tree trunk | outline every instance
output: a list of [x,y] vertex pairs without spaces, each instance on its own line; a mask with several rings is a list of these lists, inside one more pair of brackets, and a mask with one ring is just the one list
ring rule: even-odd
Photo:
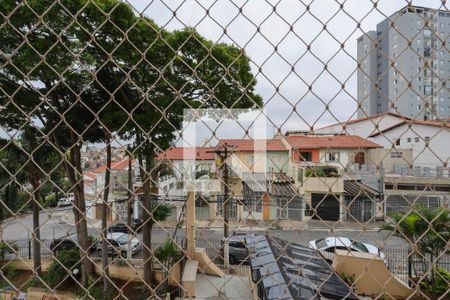
[[111,163],[111,142],[109,134],[106,134],[105,141],[107,144],[106,150],[107,154],[107,158],[105,176],[105,186],[103,194],[102,211],[101,229],[102,231],[101,235],[102,239],[102,257],[103,279],[103,285],[104,291],[108,291],[110,285],[109,281],[108,252],[107,231],[107,215],[108,209],[109,187],[110,183]]
[[[143,222],[144,220],[143,235],[143,249],[144,271],[144,282],[150,287],[153,282],[153,270],[152,268],[153,252],[151,243],[152,239],[151,235],[152,235],[153,218],[152,213],[152,197],[150,194],[151,192],[155,193],[154,181],[152,181],[152,169],[154,166],[154,158],[152,155],[153,151],[152,147],[144,146],[145,156],[145,172],[143,167],[141,163],[140,169],[141,173],[141,178],[143,178],[143,205],[144,215]],[[142,150],[138,154],[142,155]],[[142,156],[140,157],[140,163],[142,160]]]
[[145,171],[142,165],[141,168],[141,178],[143,185],[143,220],[144,224],[143,229],[143,249],[144,271],[144,282],[149,286],[151,286],[152,282],[151,257],[151,221],[150,192],[150,184],[149,177],[146,170],[148,167],[150,161],[146,160],[146,166]]
[[32,206],[33,232],[32,234],[33,246],[33,265],[34,271],[36,276],[42,276],[41,261],[41,244],[40,233],[39,210],[39,204],[38,204],[40,196],[39,183],[39,179],[32,175],[31,181],[32,187],[33,185]]
[[73,190],[75,198],[73,208],[76,225],[77,235],[81,249],[80,248],[81,266],[81,281],[82,285],[87,286],[89,280],[92,275],[92,265],[89,256],[89,248],[90,246],[88,233],[86,215],[86,208],[84,194],[84,186],[82,178],[81,165],[80,145],[78,143],[70,149],[71,157],[71,165],[69,168],[69,181],[74,186],[74,190]]

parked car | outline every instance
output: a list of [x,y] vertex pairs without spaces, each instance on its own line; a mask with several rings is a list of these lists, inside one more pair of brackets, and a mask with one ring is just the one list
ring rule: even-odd
[[335,250],[348,250],[356,252],[365,253],[377,254],[381,258],[385,259],[385,254],[377,247],[371,244],[367,243],[363,243],[350,239],[346,237],[329,237],[310,241],[309,244],[310,248],[314,249],[319,251],[322,255],[328,262],[332,262],[334,258],[335,254]]
[[49,208],[57,207],[58,205],[58,201],[55,199],[54,199],[47,201],[48,202],[44,205]]
[[[51,252],[55,255],[60,251],[74,249],[74,248],[79,249],[80,247],[80,243],[79,245],[77,234],[70,234],[72,235],[62,237],[54,240],[51,242],[50,247]],[[95,242],[91,236],[90,242],[92,246],[90,247],[90,251],[93,252],[96,248]]]
[[[127,257],[128,244],[129,238],[131,243],[131,252],[134,256],[141,248],[141,244],[139,240],[125,233],[117,232],[107,233],[108,249],[108,255],[120,255],[125,258]],[[100,252],[102,251],[102,241],[100,240],[97,245],[97,251]]]
[[[245,243],[245,237],[254,236],[253,234],[242,233],[238,233],[228,238],[229,252],[229,264],[235,264],[241,262],[247,262],[249,254],[248,249]],[[224,240],[221,241],[222,246],[220,251],[221,257],[224,257]]]
[[[128,227],[126,223],[120,222],[108,227],[108,232],[115,232],[128,233]],[[142,228],[142,224],[143,224],[142,220],[138,219],[133,219],[132,222],[132,230],[136,232],[139,232]]]
[[60,198],[58,201],[57,207],[58,205],[58,207],[69,206],[73,203],[72,202],[69,198]]
[[63,197],[58,200],[58,206],[68,206],[73,204],[75,198],[74,197],[74,193],[67,193],[67,197]]

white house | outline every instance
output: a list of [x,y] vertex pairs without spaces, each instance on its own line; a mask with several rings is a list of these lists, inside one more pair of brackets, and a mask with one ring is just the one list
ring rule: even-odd
[[[315,134],[346,135],[356,135],[361,137],[366,138],[378,132],[410,119],[406,117],[392,113],[385,113],[376,115],[352,120],[344,122],[338,123],[313,130]],[[289,136],[294,134],[288,132]]]
[[403,150],[412,150],[412,164],[416,169],[417,172],[431,175],[435,172],[448,172],[450,152],[450,122],[405,120],[404,120],[404,121],[380,131],[371,135],[370,139],[386,148],[392,148],[401,154]]

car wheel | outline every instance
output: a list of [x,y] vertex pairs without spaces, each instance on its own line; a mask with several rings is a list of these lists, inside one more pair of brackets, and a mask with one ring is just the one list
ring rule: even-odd
[[229,255],[229,264],[236,264],[237,260],[236,259],[233,255]]
[[126,259],[127,257],[127,250],[126,252],[125,250],[121,252],[121,254],[122,258]]

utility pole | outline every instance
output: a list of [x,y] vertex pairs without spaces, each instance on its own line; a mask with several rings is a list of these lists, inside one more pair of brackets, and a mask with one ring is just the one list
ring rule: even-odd
[[212,152],[216,153],[221,159],[221,166],[220,166],[223,170],[224,196],[223,194],[223,208],[224,230],[224,265],[225,269],[229,269],[229,247],[228,243],[229,233],[229,199],[229,170],[228,166],[226,162],[227,158],[233,153],[228,149],[235,147],[226,143],[223,145],[223,149],[218,149]]

